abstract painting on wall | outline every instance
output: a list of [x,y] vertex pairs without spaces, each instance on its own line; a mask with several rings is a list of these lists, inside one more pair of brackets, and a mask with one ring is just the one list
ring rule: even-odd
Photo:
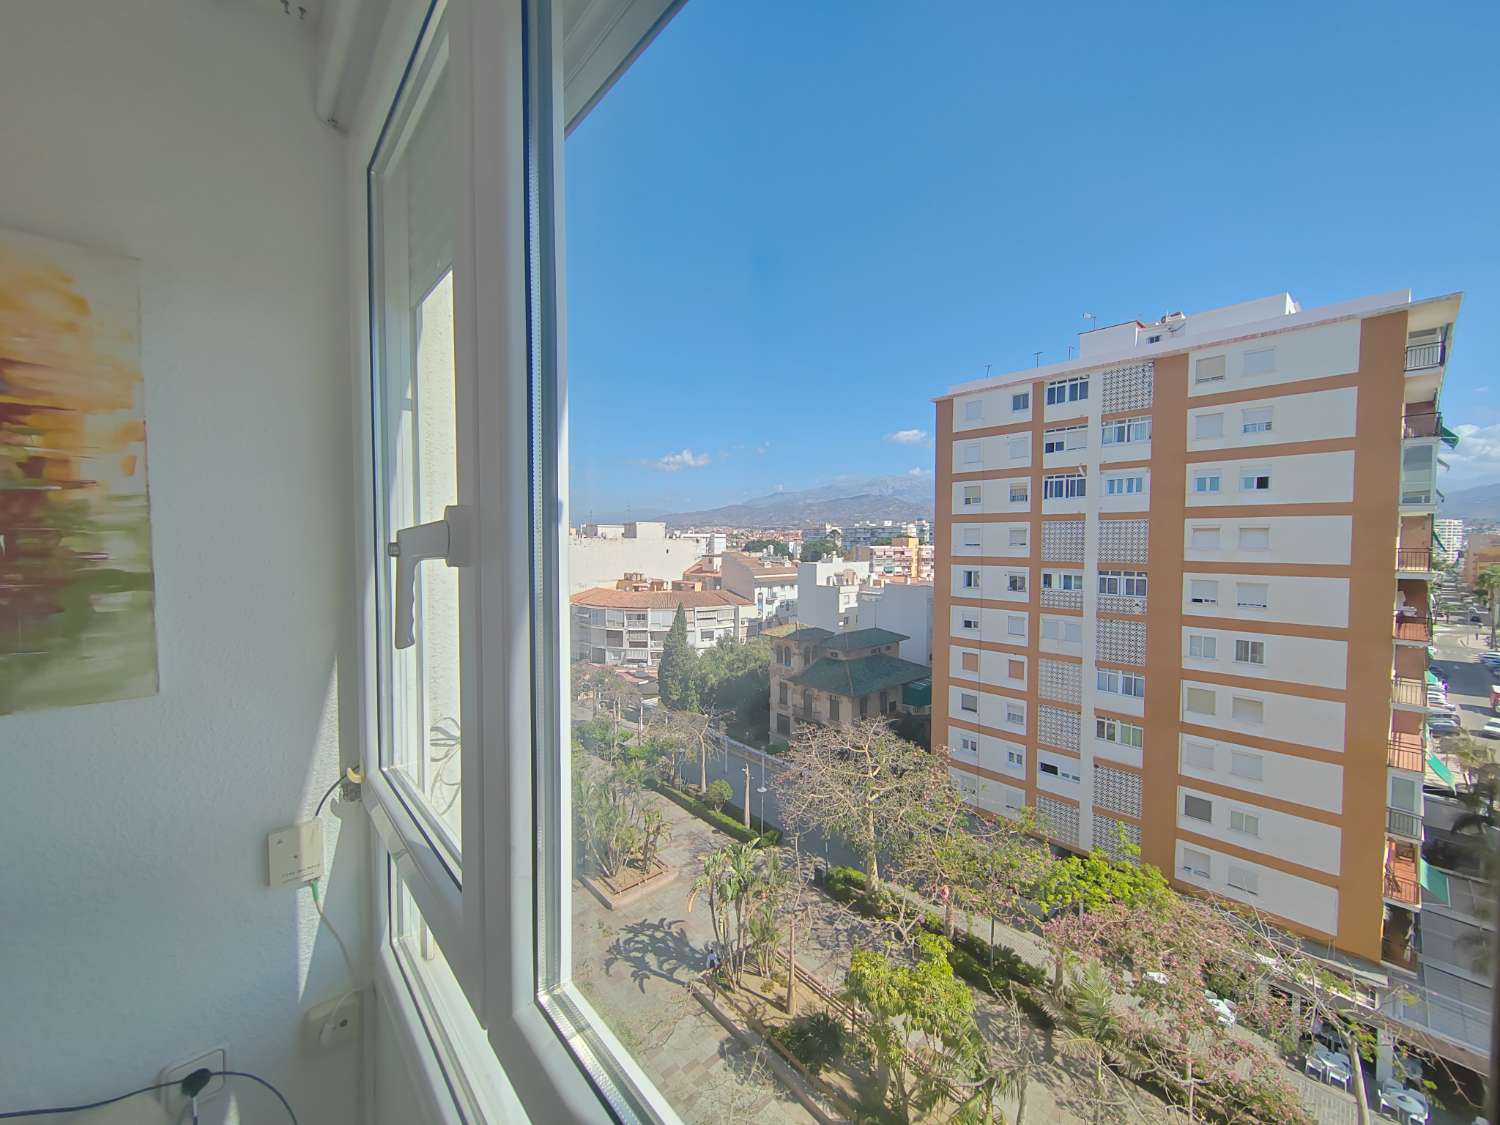
[[140,292],[137,262],[130,259],[0,229],[0,714],[146,696],[157,691],[154,591],[145,451],[144,390],[139,356]]

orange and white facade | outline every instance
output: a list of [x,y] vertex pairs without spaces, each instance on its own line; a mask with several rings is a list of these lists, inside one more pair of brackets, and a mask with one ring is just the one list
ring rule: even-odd
[[1403,291],[1303,311],[1286,294],[1146,324],[1132,322],[1081,334],[1078,359],[959,385],[938,399],[933,745],[947,751],[954,780],[975,807],[1003,815],[1028,805],[1042,813],[1050,840],[1079,852],[1131,841],[1178,884],[1249,904],[1294,930],[1370,960],[1405,965],[1418,874],[1426,702],[1427,595],[1440,423],[1436,406],[1460,296],[1414,301]]

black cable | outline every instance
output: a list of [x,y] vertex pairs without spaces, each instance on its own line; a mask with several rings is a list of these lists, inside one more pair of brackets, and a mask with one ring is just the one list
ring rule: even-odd
[[315,809],[314,818],[320,815],[324,805],[328,798],[343,781],[345,776],[341,773],[339,777],[332,783],[322,796]]
[[[184,1079],[146,1086],[118,1096],[86,1104],[15,1111],[0,1112],[0,1120],[81,1112],[114,1104],[141,1094],[172,1087],[182,1088]],[[245,1078],[260,1084],[274,1094],[285,1110],[292,1125],[298,1125],[297,1118],[288,1101],[274,1085],[257,1075],[248,1072],[226,1071],[208,1072],[210,1077],[236,1077]],[[206,1072],[197,1070],[194,1075]]]

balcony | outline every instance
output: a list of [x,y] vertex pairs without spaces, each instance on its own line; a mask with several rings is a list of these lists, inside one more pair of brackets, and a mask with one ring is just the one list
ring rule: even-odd
[[1387,834],[1418,843],[1422,840],[1422,819],[1419,815],[1403,810],[1387,807]]
[[1432,551],[1430,547],[1397,547],[1396,552],[1396,570],[1400,572],[1416,572],[1426,574],[1431,571]]
[[1425,752],[1422,733],[1393,732],[1388,736],[1388,767],[1418,774],[1424,774]]
[[1429,614],[1403,614],[1395,617],[1393,627],[1393,640],[1425,645],[1430,643],[1433,635],[1433,621]]
[[1413,908],[1419,908],[1421,904],[1421,888],[1417,859],[1414,849],[1389,839],[1387,839],[1384,872],[1384,897],[1389,901]]
[[1439,340],[1430,342],[1408,345],[1406,349],[1405,372],[1411,373],[1429,370],[1441,367],[1446,359],[1446,341]]
[[1426,711],[1426,686],[1423,680],[1396,676],[1392,681],[1392,702],[1397,706],[1414,708]]

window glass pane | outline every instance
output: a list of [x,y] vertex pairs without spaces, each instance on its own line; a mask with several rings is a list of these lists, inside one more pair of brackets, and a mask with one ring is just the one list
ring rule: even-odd
[[394,642],[403,625],[398,608],[400,567],[385,549],[406,529],[442,520],[447,507],[458,502],[459,456],[453,306],[453,181],[445,38],[442,32],[409,77],[372,165],[369,178],[373,275],[372,332],[377,519],[379,524],[381,761],[420,813],[435,817],[448,848],[456,853],[461,835],[461,761],[458,571],[435,559],[417,565],[412,606],[414,644],[397,649]]

